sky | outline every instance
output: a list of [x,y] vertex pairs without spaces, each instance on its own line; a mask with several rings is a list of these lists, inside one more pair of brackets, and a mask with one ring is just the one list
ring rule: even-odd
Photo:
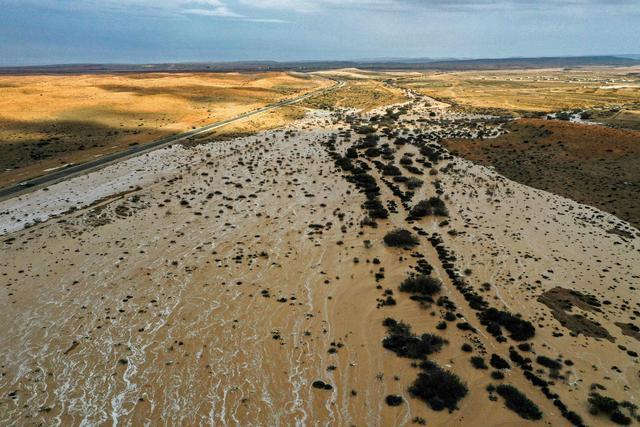
[[481,58],[598,55],[603,54],[640,54],[640,0],[131,0],[0,0],[0,65],[30,65],[76,63],[139,63],[256,60],[341,60],[391,58]]

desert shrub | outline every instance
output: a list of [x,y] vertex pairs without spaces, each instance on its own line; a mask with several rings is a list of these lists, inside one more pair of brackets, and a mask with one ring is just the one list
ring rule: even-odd
[[478,356],[474,356],[470,358],[472,366],[476,369],[481,369],[485,370],[489,368],[487,366],[485,361],[483,357]]
[[410,215],[414,217],[419,217],[419,218],[430,215],[443,216],[448,216],[449,214],[447,209],[444,203],[440,198],[436,197],[431,197],[431,198],[418,202],[410,211]]
[[[483,324],[488,325],[488,331],[490,326],[494,324],[501,326],[508,330],[512,339],[519,341],[524,341],[532,338],[535,334],[535,328],[531,322],[522,319],[506,311],[499,310],[495,308],[489,308],[481,313],[480,317]],[[489,331],[491,333],[495,335],[495,332]]]
[[491,322],[486,325],[486,330],[492,335],[497,337],[502,335],[502,330],[499,324],[495,323],[496,322]]
[[375,128],[371,126],[365,125],[357,127],[354,129],[356,133],[361,134],[371,134],[375,132]]
[[614,410],[610,415],[610,420],[615,423],[621,425],[630,425],[632,420],[631,419],[631,418],[625,415],[619,410]]
[[461,350],[465,352],[472,352],[473,348],[470,344],[466,343],[465,343],[461,346]]
[[517,348],[521,350],[521,351],[528,352],[532,351],[531,344],[527,343],[520,343],[522,344],[518,344]]
[[423,175],[423,173],[421,169],[415,166],[411,165],[404,165],[405,169],[409,171],[411,173],[418,175]]
[[424,359],[429,355],[440,351],[445,342],[441,337],[431,334],[423,334],[419,337],[412,333],[409,325],[387,318],[382,324],[387,327],[389,335],[382,340],[383,347],[395,353],[399,356],[414,359]]
[[396,166],[392,164],[388,164],[383,166],[382,167],[382,175],[389,176],[394,176],[401,175],[401,170]]
[[490,361],[491,366],[495,368],[496,369],[509,369],[510,367],[509,363],[504,359],[498,355],[496,354],[492,354]]
[[316,388],[317,389],[332,390],[333,388],[333,386],[331,384],[325,383],[324,382],[320,380],[317,380],[312,383],[312,387]]
[[433,295],[441,291],[442,283],[438,278],[423,274],[419,275],[414,274],[410,274],[402,283],[399,288],[401,292],[428,295]]
[[588,400],[590,412],[593,415],[597,415],[601,413],[607,414],[612,422],[621,425],[628,425],[632,422],[631,418],[624,414],[621,410],[621,408],[625,408],[630,409],[631,413],[635,412],[635,405],[624,402],[620,403],[610,397],[602,395],[596,392],[591,392]]
[[456,327],[461,330],[465,331],[469,331],[475,333],[477,332],[475,328],[470,324],[467,322],[461,322],[457,324],[456,323]]
[[342,169],[346,171],[349,171],[353,169],[353,164],[349,158],[345,157],[340,157],[335,160],[336,165],[340,167]]
[[509,351],[509,359],[518,365],[521,366],[521,365],[530,363],[532,361],[528,358],[525,358],[520,355],[514,348],[510,348]]
[[408,189],[413,189],[411,190],[418,188],[422,186],[424,182],[421,180],[417,178],[413,177],[408,177],[405,183]]
[[429,161],[433,162],[437,162],[441,159],[440,150],[438,147],[431,145],[425,145],[420,148],[420,154],[421,154],[429,159]]
[[361,225],[364,226],[369,226],[375,228],[377,227],[377,222],[376,224],[375,220],[368,216],[365,216],[361,221]]
[[536,358],[536,362],[541,365],[553,370],[558,370],[562,368],[562,364],[559,362],[548,357],[541,355]]
[[424,401],[434,410],[439,411],[446,408],[452,411],[456,409],[459,401],[467,395],[468,391],[467,387],[456,374],[444,370],[432,362],[426,362],[421,365],[422,371],[418,377],[410,387],[409,392],[414,396]]
[[410,157],[404,156],[399,160],[399,162],[400,164],[405,165],[410,165],[414,162],[413,161]]
[[384,219],[388,218],[389,214],[388,210],[384,206],[381,201],[376,198],[374,199],[367,200],[362,204],[363,208],[367,210],[371,218],[378,219]]
[[492,371],[491,373],[491,377],[496,380],[501,380],[505,378],[505,375],[500,371]]
[[572,411],[567,411],[567,412],[562,415],[573,425],[576,426],[584,426],[581,416],[576,413]]
[[503,397],[505,400],[507,407],[512,410],[525,419],[532,420],[538,420],[542,418],[542,413],[535,403],[530,400],[521,392],[514,387],[510,385],[501,384],[496,387],[496,393]]
[[405,229],[397,229],[392,231],[391,231],[384,236],[384,241],[387,246],[393,247],[397,247],[410,248],[415,246],[419,244],[419,239],[409,231]]
[[368,157],[375,157],[380,156],[381,152],[380,151],[377,147],[370,147],[365,150],[365,155]]
[[395,395],[387,395],[385,399],[385,402],[390,406],[398,406],[402,404],[403,400],[401,396]]

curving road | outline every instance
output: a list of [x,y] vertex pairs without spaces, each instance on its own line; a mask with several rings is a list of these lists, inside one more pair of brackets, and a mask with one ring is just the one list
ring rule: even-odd
[[0,200],[4,200],[45,187],[81,174],[97,170],[121,160],[142,154],[203,134],[208,133],[235,122],[285,106],[295,104],[310,97],[324,94],[344,86],[346,81],[333,79],[336,83],[333,86],[313,91],[298,97],[285,100],[248,112],[192,130],[145,144],[131,147],[126,150],[106,155],[97,159],[83,163],[66,167],[47,174],[0,189]]

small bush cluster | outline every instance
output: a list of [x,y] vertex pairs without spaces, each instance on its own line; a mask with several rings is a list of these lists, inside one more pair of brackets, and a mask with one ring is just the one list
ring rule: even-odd
[[384,219],[388,218],[389,214],[388,210],[384,207],[382,203],[379,199],[375,198],[376,199],[371,199],[367,200],[363,203],[362,207],[367,210],[371,218]]
[[[498,342],[503,342],[508,339],[502,335],[502,326],[512,332],[512,338],[516,340],[524,340],[528,337],[534,337],[535,329],[531,323],[509,313],[491,308],[489,303],[480,295],[463,279],[459,275],[455,266],[456,258],[455,254],[445,246],[442,237],[437,233],[433,233],[428,239],[436,251],[445,271],[452,281],[453,285],[464,297],[471,309],[476,310],[478,317],[482,323]],[[534,374],[530,365],[531,360],[520,357],[515,361],[515,355],[510,352],[510,356],[520,367],[528,381],[540,389],[547,399],[549,399],[562,415],[566,419],[572,424],[579,427],[583,427],[584,423],[579,415],[568,408],[562,401],[559,396],[550,389],[549,383]],[[521,344],[517,347],[525,351],[530,351],[532,346]]]
[[410,216],[416,218],[420,218],[431,215],[440,216],[448,216],[449,213],[444,203],[440,198],[436,197],[431,197],[431,198],[423,200],[417,203],[410,211]]
[[542,418],[542,413],[536,404],[526,397],[524,394],[514,387],[510,385],[501,384],[496,387],[496,393],[505,399],[506,406],[515,412],[523,418],[529,420],[538,420]]
[[391,231],[384,236],[384,241],[387,246],[394,247],[410,248],[418,245],[420,240],[409,231],[405,229],[397,229],[392,231]]
[[588,401],[590,408],[590,413],[593,415],[597,415],[601,413],[608,415],[611,421],[619,425],[629,425],[632,421],[631,417],[625,415],[622,411],[623,407],[629,411],[630,415],[637,418],[636,413],[637,407],[633,403],[625,401],[619,402],[612,398],[607,396],[604,396],[596,392],[591,392]]
[[436,145],[425,145],[420,148],[420,154],[421,154],[428,158],[430,162],[437,163],[442,157],[443,152],[442,148]]
[[402,165],[409,165],[413,164],[413,161],[411,157],[405,155],[405,156],[402,157],[399,162]]
[[377,228],[377,224],[375,220],[372,218],[368,216],[365,216],[361,221],[361,226],[369,226],[375,228]]
[[541,365],[546,367],[552,370],[559,370],[562,368],[562,364],[559,362],[548,357],[541,355],[536,358],[536,362]]
[[401,170],[396,166],[392,164],[387,164],[382,167],[382,174],[386,176],[396,176],[401,175]]
[[409,177],[405,182],[405,186],[406,185],[408,189],[413,190],[422,186],[424,182],[421,180],[417,178],[413,177]]
[[401,396],[395,395],[387,395],[385,399],[385,402],[390,406],[398,406],[402,404],[403,400]]
[[496,369],[510,369],[510,365],[509,364],[505,359],[494,353],[490,359],[490,365]]
[[482,322],[490,333],[495,336],[501,336],[501,327],[503,327],[510,332],[510,337],[517,341],[524,341],[532,338],[535,334],[535,328],[531,322],[522,319],[506,311],[495,309],[497,308],[488,308],[481,313],[480,317]]
[[484,370],[488,369],[488,366],[487,366],[485,361],[483,357],[478,356],[474,356],[470,358],[472,366],[476,369],[480,369]]
[[414,359],[425,359],[429,355],[440,351],[445,343],[445,340],[439,336],[425,333],[418,337],[412,333],[410,326],[402,322],[398,322],[388,317],[382,324],[387,327],[389,335],[382,340],[383,347],[395,353],[399,356]]
[[401,292],[413,293],[414,294],[429,295],[431,296],[441,291],[442,283],[439,279],[425,274],[418,275],[414,274],[410,274],[402,283],[399,288]]
[[457,409],[457,403],[467,395],[468,389],[465,383],[454,373],[446,371],[434,363],[429,361],[421,364],[422,371],[408,390],[414,396],[424,401],[434,410],[439,411],[446,408],[450,411]]
[[411,165],[404,165],[405,169],[407,170],[411,173],[418,175],[423,175],[423,174],[422,170],[415,166]]

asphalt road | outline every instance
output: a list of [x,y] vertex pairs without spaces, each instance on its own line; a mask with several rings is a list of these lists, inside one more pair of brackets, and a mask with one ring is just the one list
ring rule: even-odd
[[247,112],[229,119],[217,122],[183,133],[145,144],[131,147],[126,150],[106,155],[97,159],[83,163],[69,166],[35,178],[6,187],[0,189],[0,200],[4,200],[49,186],[67,179],[86,173],[100,169],[116,162],[168,146],[199,135],[208,133],[235,122],[285,106],[295,104],[305,99],[332,91],[345,85],[344,81],[336,80],[336,84],[330,87],[313,91],[298,97],[277,102],[253,111]]

